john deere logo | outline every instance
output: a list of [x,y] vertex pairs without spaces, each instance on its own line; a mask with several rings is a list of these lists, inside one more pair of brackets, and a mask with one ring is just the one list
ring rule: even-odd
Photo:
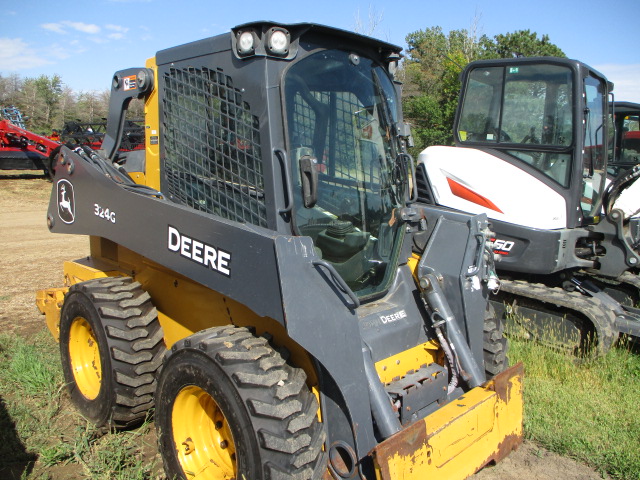
[[69,224],[73,223],[75,219],[75,203],[73,185],[67,180],[63,179],[58,181],[57,186],[58,214],[61,220],[66,223]]

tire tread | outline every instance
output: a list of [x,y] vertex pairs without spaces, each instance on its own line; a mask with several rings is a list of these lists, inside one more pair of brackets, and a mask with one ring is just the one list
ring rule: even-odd
[[163,341],[164,335],[157,318],[158,314],[148,293],[143,290],[141,284],[130,277],[107,277],[74,284],[68,292],[80,291],[91,300],[100,317],[101,325],[106,336],[112,372],[114,397],[109,417],[105,425],[98,425],[118,429],[130,428],[145,420],[148,410],[154,407],[154,398],[157,376],[162,364],[162,358],[166,350]]

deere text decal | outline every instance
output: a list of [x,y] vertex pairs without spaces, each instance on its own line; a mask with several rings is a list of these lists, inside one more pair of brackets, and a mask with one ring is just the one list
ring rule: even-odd
[[230,276],[230,271],[231,253],[227,252],[181,233],[174,227],[168,225],[168,250],[178,253],[182,256],[202,265],[218,272],[226,276]]

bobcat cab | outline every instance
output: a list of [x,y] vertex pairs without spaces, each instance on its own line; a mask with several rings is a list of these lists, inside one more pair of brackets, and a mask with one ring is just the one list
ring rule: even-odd
[[516,316],[527,336],[576,352],[605,353],[621,333],[640,336],[639,311],[634,308],[640,298],[640,285],[635,270],[640,261],[638,246],[640,234],[637,210],[640,171],[635,167],[612,182],[607,179],[608,146],[613,135],[609,120],[609,93],[613,87],[603,75],[582,62],[561,58],[541,57],[478,61],[470,63],[462,73],[462,87],[454,127],[455,147],[429,147],[420,154],[418,171],[419,197],[426,202],[459,211],[488,214],[495,235],[493,249],[500,257],[497,267],[501,280],[501,294],[495,299],[494,306],[502,311],[505,302],[520,313]]

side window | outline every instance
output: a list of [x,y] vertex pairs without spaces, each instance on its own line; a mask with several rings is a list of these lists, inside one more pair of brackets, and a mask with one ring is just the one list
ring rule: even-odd
[[461,142],[472,141],[478,141],[497,142],[498,139],[494,131],[498,127],[501,103],[503,69],[499,66],[490,68],[480,69],[471,72],[465,95],[457,133]]
[[599,214],[593,210],[596,205],[603,187],[606,176],[604,169],[606,163],[605,138],[606,124],[607,120],[604,115],[605,109],[605,87],[603,81],[593,76],[584,79],[584,99],[585,103],[584,118],[583,191],[581,206],[584,214],[588,216]]

